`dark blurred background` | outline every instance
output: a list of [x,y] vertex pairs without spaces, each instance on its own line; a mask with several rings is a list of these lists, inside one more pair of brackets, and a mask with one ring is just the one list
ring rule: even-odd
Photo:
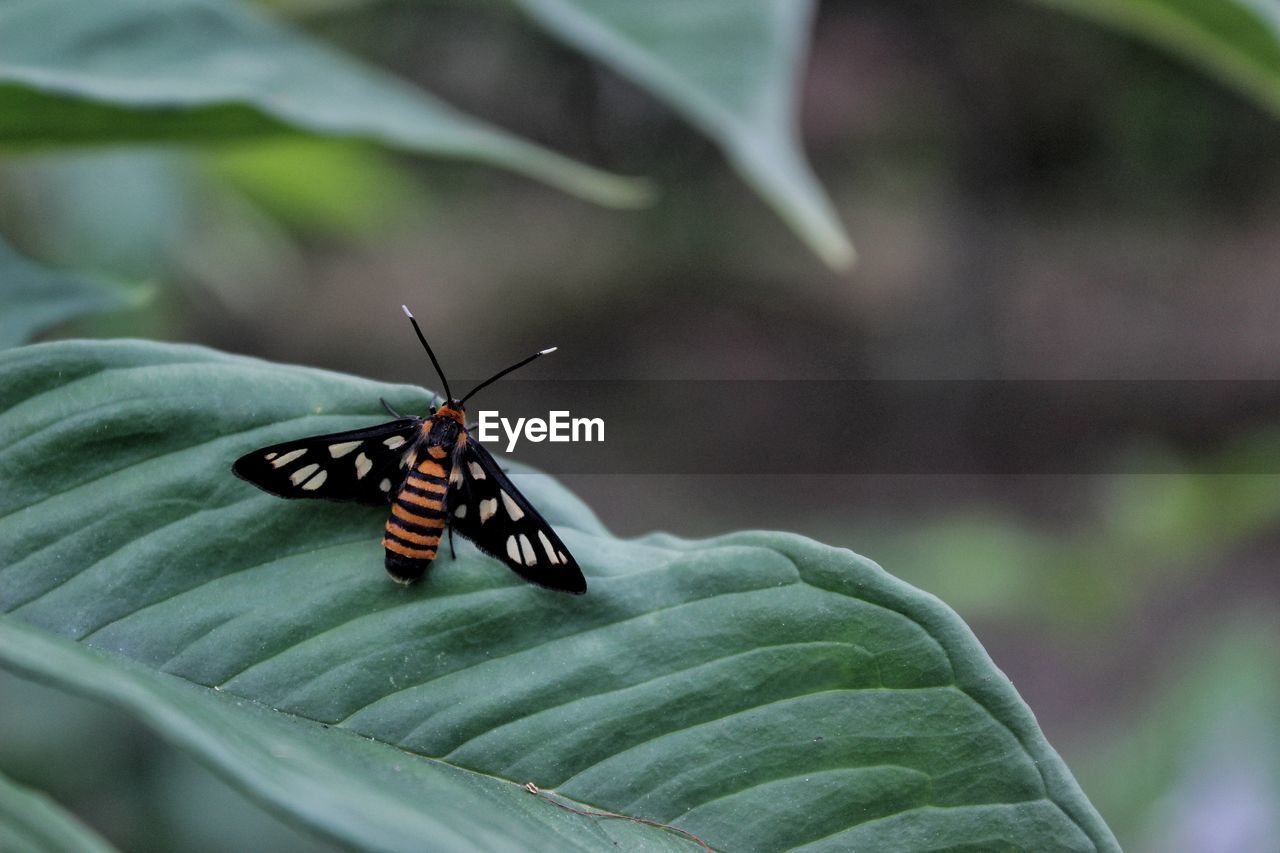
[[[353,145],[310,141],[241,145],[209,152],[134,149],[13,160],[0,175],[4,215],[17,244],[41,257],[163,283],[152,309],[63,329],[63,334],[138,334],[431,387],[436,383],[398,308],[413,306],[447,368],[473,378],[547,344],[561,350],[532,369],[538,380],[1280,379],[1280,121],[1208,77],[1141,43],[1031,4],[977,0],[963,4],[868,0],[822,3],[804,87],[802,121],[808,155],[860,251],[856,270],[828,271],[730,170],[717,149],[654,99],[495,5],[339,2],[300,18],[310,32],[421,84],[467,111],[585,161],[623,173],[652,175],[663,190],[657,205],[637,212],[607,211],[497,170],[404,158]],[[1173,442],[1180,414],[1112,447],[1120,473],[733,475],[579,473],[561,477],[622,537],[660,530],[692,538],[756,526],[789,530],[859,551],[956,608],[1011,679],[1127,850],[1275,850],[1280,833],[1280,619],[1280,480],[1278,470],[1280,430],[1226,409],[1197,442]],[[69,803],[127,849],[233,849],[226,836],[200,827],[236,825],[277,849],[317,847],[256,810],[192,763],[118,715],[4,678],[4,714],[25,732],[4,764]],[[650,400],[635,409],[665,434],[710,430],[746,459],[754,450],[731,428],[739,410],[699,423]],[[76,768],[50,767],[41,748],[86,739]],[[133,786],[100,786],[122,754],[135,770]],[[803,414],[816,430],[832,428],[821,404]]]

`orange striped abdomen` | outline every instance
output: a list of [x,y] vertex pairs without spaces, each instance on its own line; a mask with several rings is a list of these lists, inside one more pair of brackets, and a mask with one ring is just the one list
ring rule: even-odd
[[386,551],[386,568],[394,579],[403,583],[410,583],[420,578],[436,555],[445,523],[444,501],[447,490],[448,471],[446,467],[452,460],[423,459],[410,473],[392,503],[392,512],[386,523],[383,545]]

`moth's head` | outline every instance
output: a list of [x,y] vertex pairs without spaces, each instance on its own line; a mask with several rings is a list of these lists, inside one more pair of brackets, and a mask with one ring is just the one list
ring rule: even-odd
[[465,425],[465,410],[461,402],[456,400],[451,400],[437,408],[433,406],[432,411],[433,417],[439,417],[448,418],[454,420],[461,425]]

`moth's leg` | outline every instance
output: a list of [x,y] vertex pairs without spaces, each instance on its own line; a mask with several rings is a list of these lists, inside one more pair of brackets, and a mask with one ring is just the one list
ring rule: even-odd
[[394,417],[398,419],[404,418],[405,416],[397,411],[387,402],[385,398],[380,398],[380,401],[385,410]]
[[449,541],[451,553],[451,559],[456,560],[456,553],[454,550],[453,534],[452,529],[452,525],[447,525]]

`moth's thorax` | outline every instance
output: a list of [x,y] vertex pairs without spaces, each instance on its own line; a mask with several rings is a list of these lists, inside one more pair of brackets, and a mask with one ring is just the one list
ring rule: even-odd
[[444,405],[435,414],[423,421],[422,430],[427,444],[451,448],[455,445],[460,435],[465,432],[464,423],[465,412],[461,408],[450,405]]

